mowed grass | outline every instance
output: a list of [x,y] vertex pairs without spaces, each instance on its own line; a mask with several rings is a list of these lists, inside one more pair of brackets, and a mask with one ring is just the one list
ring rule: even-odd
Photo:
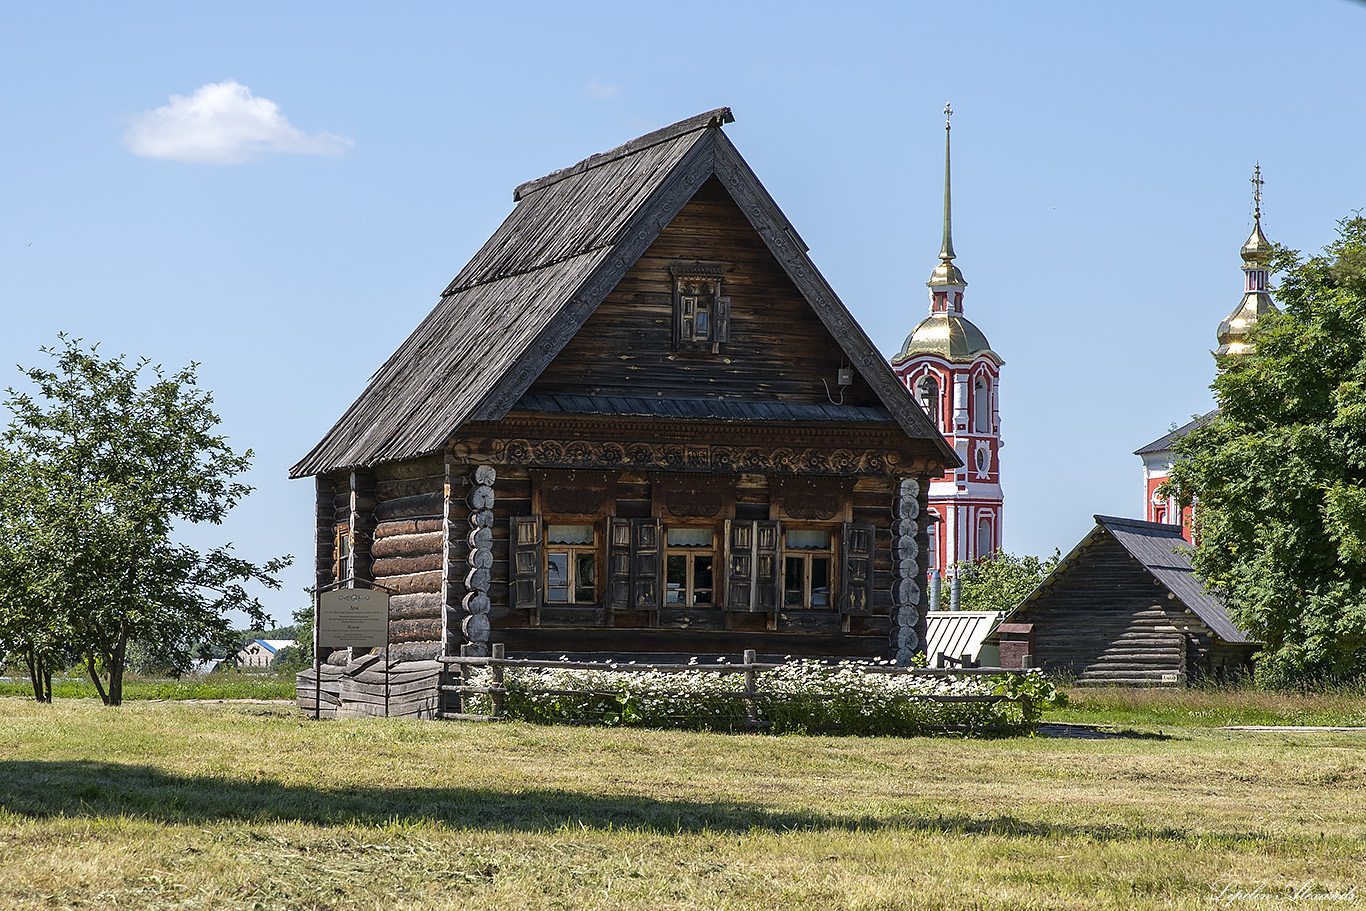
[[0,908],[412,909],[499,908],[967,909],[1292,907],[1312,892],[1319,907],[1355,907],[1355,883],[1366,866],[1366,737],[1356,734],[1260,734],[1178,726],[1101,740],[775,737],[616,729],[374,720],[313,723],[286,706],[133,703],[111,710],[86,700],[41,706],[19,699],[0,699]]
[[1248,725],[1366,727],[1366,695],[1360,686],[1331,688],[1321,692],[1305,693],[1263,691],[1248,685],[1234,688],[1196,687],[1185,689],[1096,688],[1072,688],[1069,692],[1069,706],[1046,712],[1045,721],[1118,725],[1204,727]]
[[[189,675],[179,679],[128,675],[124,681],[124,700],[250,699],[295,699],[296,681],[294,674],[258,673],[215,673],[204,675]],[[97,699],[99,694],[90,678],[78,676],[54,677],[52,688],[54,699]],[[0,680],[0,696],[32,697],[33,689],[29,680],[11,666],[9,679]]]

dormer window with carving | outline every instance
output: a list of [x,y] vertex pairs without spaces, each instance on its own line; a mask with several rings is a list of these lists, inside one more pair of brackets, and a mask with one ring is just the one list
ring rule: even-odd
[[730,299],[722,295],[722,281],[725,268],[719,264],[694,263],[675,266],[671,270],[674,279],[673,334],[673,348],[677,351],[718,353],[722,343],[729,341],[730,319]]

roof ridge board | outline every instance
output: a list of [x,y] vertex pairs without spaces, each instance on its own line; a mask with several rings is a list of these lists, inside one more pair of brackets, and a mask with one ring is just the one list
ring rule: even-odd
[[729,107],[721,107],[670,125],[631,140],[607,151],[592,155],[566,168],[555,170],[544,176],[521,184],[513,192],[514,202],[519,202],[531,194],[565,179],[593,168],[639,152],[683,135],[712,127],[719,129],[722,125],[734,122],[734,117]]
[[1093,518],[1099,524],[1107,526],[1111,525],[1135,527],[1153,530],[1163,531],[1175,536],[1184,537],[1181,532],[1182,526],[1166,523],[1160,523],[1144,520],[1095,514]]
[[[735,147],[723,133],[717,133],[714,171],[776,260],[849,359],[908,436],[918,439],[937,440],[939,450],[946,459],[946,468],[962,466],[958,456],[892,371],[889,363],[880,353],[808,256],[805,245],[791,228],[790,223]],[[789,242],[775,235],[773,228],[781,228]],[[774,223],[771,227],[760,223],[765,216]],[[750,198],[742,201],[736,193]]]

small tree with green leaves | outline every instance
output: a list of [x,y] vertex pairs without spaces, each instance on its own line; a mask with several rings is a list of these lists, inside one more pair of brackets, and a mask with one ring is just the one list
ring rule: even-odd
[[957,564],[956,571],[960,580],[960,603],[963,610],[1011,612],[1040,584],[1058,563],[1060,553],[1056,550],[1051,557],[1044,559],[1028,555],[1019,556],[1000,551],[988,558],[982,558],[974,562]]
[[258,599],[247,593],[246,582],[278,589],[276,574],[291,558],[275,558],[259,566],[233,555],[230,544],[203,552],[173,540],[177,523],[219,523],[251,488],[235,479],[249,468],[251,452],[237,454],[214,429],[219,422],[209,393],[197,387],[195,363],[169,374],[143,359],[130,366],[124,357],[103,358],[92,348],[61,335],[59,346],[44,349],[54,367],[23,370],[31,390],[8,390],[11,421],[0,445],[7,511],[9,490],[24,491],[23,522],[34,543],[27,555],[21,550],[9,564],[24,568],[42,595],[38,601],[0,603],[0,627],[60,631],[65,647],[79,655],[105,704],[120,705],[129,644],[137,640],[154,643],[157,653],[173,667],[187,670],[200,643],[229,636],[225,611],[239,610],[258,624],[268,620]]

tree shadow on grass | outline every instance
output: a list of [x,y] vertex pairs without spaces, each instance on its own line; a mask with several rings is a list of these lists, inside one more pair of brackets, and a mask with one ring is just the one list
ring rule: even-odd
[[[90,761],[0,761],[0,808],[27,818],[128,816],[176,825],[236,820],[247,823],[300,822],[323,825],[432,822],[458,829],[497,831],[553,831],[563,827],[644,830],[666,834],[705,832],[787,832],[797,830],[873,831],[899,829],[937,834],[1059,838],[1077,837],[1106,842],[1149,840],[1184,842],[1197,837],[1208,840],[1208,833],[1117,824],[1062,824],[1003,815],[977,817],[961,814],[890,813],[881,816],[776,810],[749,802],[660,799],[630,795],[589,795],[557,789],[502,790],[454,787],[332,788],[210,776],[179,775],[147,766]],[[1247,832],[1220,836],[1233,840],[1258,839],[1257,833]]]

